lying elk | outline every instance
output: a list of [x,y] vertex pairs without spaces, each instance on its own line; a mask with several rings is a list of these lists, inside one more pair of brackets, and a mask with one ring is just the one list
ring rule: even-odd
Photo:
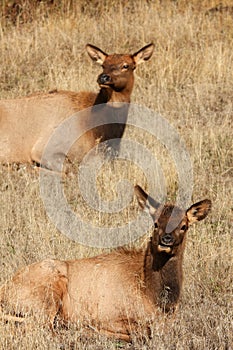
[[[98,116],[94,114],[92,118],[99,118],[102,125],[86,132],[92,125],[92,119],[88,116],[81,121],[77,119],[76,125],[77,133],[82,135],[70,152],[69,151],[68,160],[81,160],[84,154],[94,147],[97,143],[111,139],[119,139],[122,137],[127,119],[128,110],[128,106],[134,83],[134,70],[139,63],[149,60],[153,52],[154,45],[150,44],[144,47],[132,55],[126,54],[113,54],[109,55],[96,47],[89,44],[85,47],[91,59],[102,66],[103,71],[98,77],[97,81],[100,87],[99,93],[89,92],[52,91],[46,94],[42,93],[16,99],[0,100],[0,163],[34,163],[49,168],[49,164],[41,164],[42,156],[44,148],[50,137],[59,125],[77,112],[96,105],[105,104],[105,106],[97,111]],[[105,125],[114,113],[118,123]],[[57,143],[65,142],[65,139],[69,138],[69,134],[65,134]],[[52,164],[50,170],[56,170],[56,164]],[[59,153],[62,153],[62,145],[59,145]]]
[[[153,220],[154,230],[151,238],[146,248],[139,250],[131,250],[119,249],[108,254],[103,254],[96,257],[69,261],[47,260],[27,266],[18,272],[11,281],[2,286],[0,291],[2,318],[23,321],[30,311],[38,315],[43,314],[53,326],[55,319],[60,319],[64,322],[78,323],[107,335],[130,341],[132,332],[136,332],[139,322],[157,319],[160,308],[165,312],[174,311],[179,299],[182,283],[182,264],[186,238],[186,233],[190,225],[205,218],[211,207],[211,201],[207,199],[194,204],[186,211],[169,204],[162,206],[146,194],[140,187],[136,185],[135,192],[140,206],[149,212]],[[173,226],[172,231],[166,229]]]

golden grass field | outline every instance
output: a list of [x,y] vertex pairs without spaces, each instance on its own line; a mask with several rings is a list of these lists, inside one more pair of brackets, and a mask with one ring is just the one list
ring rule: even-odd
[[[233,350],[233,320],[232,195],[233,154],[232,150],[233,86],[233,0],[219,2],[214,0],[204,1],[130,1],[60,1],[46,7],[46,1],[40,3],[24,1],[25,5],[16,15],[11,12],[14,1],[2,1],[2,16],[0,22],[0,78],[1,98],[12,98],[36,92],[57,89],[78,91],[83,90],[98,90],[96,79],[101,69],[92,63],[85,51],[85,43],[90,43],[109,53],[116,52],[134,52],[151,41],[155,42],[155,51],[150,61],[136,69],[132,102],[148,107],[162,115],[178,132],[184,141],[192,161],[194,175],[193,202],[209,197],[213,203],[213,208],[207,219],[189,230],[184,260],[184,283],[180,305],[174,323],[164,330],[157,324],[152,325],[153,337],[142,342],[136,340],[130,345],[97,335],[85,336],[85,330],[72,328],[61,331],[60,337],[52,337],[50,330],[30,320],[26,328],[9,323],[0,322],[0,349],[90,349],[225,350]],[[0,166],[0,185],[1,191],[0,224],[1,269],[0,284],[4,283],[19,267],[46,258],[70,259],[91,256],[100,253],[101,249],[87,247],[70,240],[58,231],[47,216],[40,194],[38,171],[29,166]],[[124,161],[106,164],[98,178],[98,188],[104,200],[116,198],[116,184],[125,177],[132,185],[139,184],[147,189],[146,174],[134,164]],[[68,176],[63,182],[69,204],[87,220],[92,220],[97,225],[114,226],[139,211],[135,198],[121,215],[114,215],[95,212],[81,199],[76,178]],[[145,145],[160,161],[166,181],[168,198],[174,201],[177,190],[177,172],[169,153],[154,139],[138,130],[127,128],[123,138],[132,138]],[[143,245],[148,236],[147,232],[138,242],[131,242],[130,246]]]

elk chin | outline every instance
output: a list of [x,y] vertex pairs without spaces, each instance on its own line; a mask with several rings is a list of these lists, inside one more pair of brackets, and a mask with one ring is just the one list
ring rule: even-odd
[[107,84],[99,84],[99,87],[102,88],[106,88],[107,89],[111,88],[111,85]]
[[168,254],[171,253],[172,249],[172,248],[168,246],[164,246],[159,244],[157,248],[158,252],[163,252]]

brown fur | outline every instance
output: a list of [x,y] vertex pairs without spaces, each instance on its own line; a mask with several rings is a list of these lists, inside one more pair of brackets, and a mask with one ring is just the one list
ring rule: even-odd
[[[56,315],[65,322],[77,323],[124,340],[130,340],[132,332],[137,331],[137,325],[141,322],[152,321],[157,318],[160,307],[165,312],[174,311],[179,299],[182,283],[182,264],[187,228],[194,222],[202,219],[207,216],[211,206],[211,201],[205,200],[197,203],[190,207],[186,212],[171,205],[166,205],[162,207],[148,196],[140,187],[136,186],[135,191],[140,205],[145,209],[149,210],[155,225],[154,232],[145,249],[137,250],[131,250],[119,249],[109,254],[103,254],[96,257],[69,261],[47,260],[28,266],[17,272],[13,279],[0,288],[0,298],[3,315],[5,317],[16,315],[23,317],[31,313],[46,317],[52,326]],[[169,218],[173,227],[171,232],[167,234]],[[172,211],[175,210],[175,217],[171,218]]]
[[[91,116],[89,111],[83,121],[77,120],[75,127],[77,131],[83,134],[83,130],[92,124],[92,118],[99,118],[102,122],[107,122],[112,112],[116,113],[116,117],[121,124],[111,124],[88,131],[76,142],[68,156],[69,160],[82,160],[84,154],[94,147],[96,143],[114,138],[121,138],[123,134],[128,112],[128,107],[119,105],[117,109],[112,107],[112,102],[129,103],[134,83],[134,77],[133,72],[137,65],[149,59],[153,52],[154,45],[150,44],[144,47],[133,55],[123,54],[118,54],[108,55],[96,47],[88,44],[86,47],[88,53],[92,60],[103,66],[103,72],[99,76],[97,80],[100,86],[100,93],[88,92],[55,91],[48,93],[34,94],[30,96],[16,99],[0,100],[0,163],[31,163],[35,162],[52,170],[56,170],[56,159],[55,155],[53,164],[48,165],[46,159],[44,160],[45,164],[41,164],[41,161],[44,148],[53,132],[60,124],[75,113],[95,105],[106,104],[97,115],[95,114]],[[59,152],[62,153],[62,139],[61,143]],[[69,134],[65,134],[64,139],[69,138]]]

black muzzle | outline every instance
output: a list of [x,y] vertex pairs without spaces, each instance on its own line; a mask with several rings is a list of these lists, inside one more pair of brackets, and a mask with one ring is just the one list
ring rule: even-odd
[[101,85],[109,84],[111,80],[111,78],[108,74],[104,74],[104,73],[100,75],[99,76],[97,80],[97,83]]

